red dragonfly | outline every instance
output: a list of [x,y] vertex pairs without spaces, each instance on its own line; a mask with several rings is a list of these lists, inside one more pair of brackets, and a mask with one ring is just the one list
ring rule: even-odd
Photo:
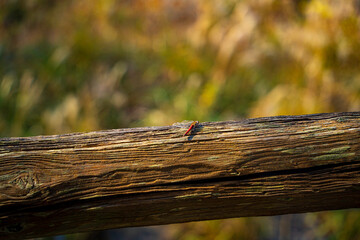
[[183,136],[186,136],[189,132],[193,130],[199,122],[200,121],[195,121],[193,122],[192,122],[190,126]]

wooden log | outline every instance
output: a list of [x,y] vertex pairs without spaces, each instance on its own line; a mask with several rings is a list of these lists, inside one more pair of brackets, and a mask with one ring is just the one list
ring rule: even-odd
[[309,212],[335,209],[356,208],[360,207],[360,112],[350,112],[296,116],[282,116],[213,123],[206,122],[198,124],[189,136],[183,136],[189,124],[183,124],[161,127],[135,128],[73,134],[0,139],[0,239],[17,239],[105,229],[175,223],[246,216],[259,216]]

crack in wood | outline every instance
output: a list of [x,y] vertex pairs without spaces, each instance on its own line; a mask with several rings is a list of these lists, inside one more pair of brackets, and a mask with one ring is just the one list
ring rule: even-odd
[[[351,161],[349,162],[345,162],[323,165],[304,168],[290,169],[286,169],[274,171],[263,172],[248,174],[240,176],[228,176],[222,177],[201,179],[181,181],[169,183],[158,184],[150,185],[146,185],[146,187],[164,186],[185,185],[192,185],[218,183],[225,182],[229,182],[260,179],[289,175],[289,177],[298,174],[312,174],[316,172],[326,171],[327,175],[329,173],[328,169],[333,169],[333,171],[337,171],[335,169],[339,167],[350,166],[357,166],[357,164],[360,164],[360,161]],[[356,171],[359,169],[356,167],[346,170],[346,172],[350,172],[351,169]],[[137,186],[133,187],[137,189]],[[344,171],[344,169],[339,169]]]

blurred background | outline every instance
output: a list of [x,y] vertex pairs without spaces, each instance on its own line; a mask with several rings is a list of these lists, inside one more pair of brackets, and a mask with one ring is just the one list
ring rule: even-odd
[[[169,125],[184,120],[217,121],[266,116],[355,111],[360,111],[360,1],[286,0],[243,1],[227,0],[104,0],[100,1],[72,0],[54,1],[36,0],[0,0],[0,137],[58,134],[118,128],[163,125]],[[206,239],[360,239],[360,212],[355,210],[339,211],[268,217],[229,219],[144,228],[136,228],[58,236],[50,239],[183,239],[189,240]]]

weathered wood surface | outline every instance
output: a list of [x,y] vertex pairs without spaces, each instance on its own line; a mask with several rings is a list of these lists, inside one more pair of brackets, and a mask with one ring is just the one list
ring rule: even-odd
[[182,136],[189,125],[124,129],[87,133],[19,138],[0,138],[0,239],[15,239],[122,227],[151,225],[245,216],[274,215],[360,207],[360,112],[289,116],[250,119],[239,121],[208,123],[200,123],[191,136]]

